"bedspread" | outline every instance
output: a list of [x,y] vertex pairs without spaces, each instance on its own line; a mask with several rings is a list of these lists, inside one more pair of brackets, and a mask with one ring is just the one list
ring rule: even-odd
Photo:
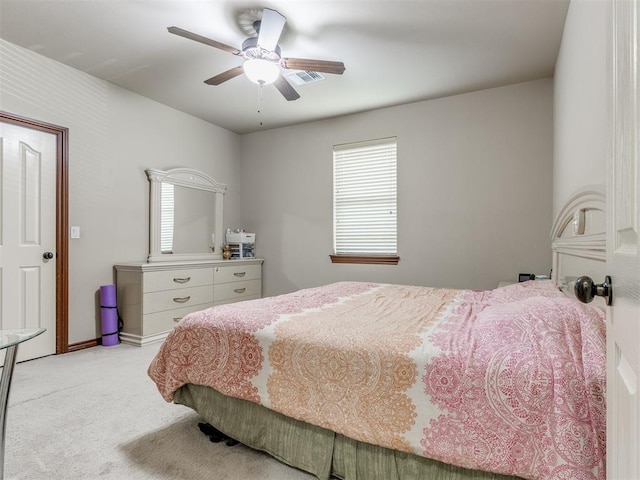
[[188,315],[171,331],[148,370],[165,400],[172,401],[175,390],[187,383],[210,386],[223,394],[255,402],[293,418],[336,431],[354,439],[435,459],[462,467],[536,479],[605,479],[605,325],[602,311],[565,297],[548,282],[536,281],[489,291],[456,290],[411,286],[350,282],[342,282],[269,298],[219,306]]

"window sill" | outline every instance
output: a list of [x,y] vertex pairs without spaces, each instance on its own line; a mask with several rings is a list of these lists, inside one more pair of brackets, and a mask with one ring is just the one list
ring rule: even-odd
[[356,255],[342,254],[338,255],[332,254],[330,256],[332,263],[366,264],[396,265],[398,264],[400,258],[396,255]]

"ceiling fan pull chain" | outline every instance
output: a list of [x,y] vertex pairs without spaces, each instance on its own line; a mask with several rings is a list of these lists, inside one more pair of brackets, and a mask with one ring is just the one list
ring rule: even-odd
[[258,98],[258,106],[257,110],[259,121],[260,126],[263,127],[263,123],[260,116],[261,114],[261,109],[263,97],[263,85],[259,85]]

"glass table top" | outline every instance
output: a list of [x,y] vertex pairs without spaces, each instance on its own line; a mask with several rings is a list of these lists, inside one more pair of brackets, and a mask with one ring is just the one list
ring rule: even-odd
[[22,329],[4,330],[0,330],[0,349],[4,349],[9,347],[23,342],[33,338],[43,333],[47,329],[41,328],[37,328],[33,329]]

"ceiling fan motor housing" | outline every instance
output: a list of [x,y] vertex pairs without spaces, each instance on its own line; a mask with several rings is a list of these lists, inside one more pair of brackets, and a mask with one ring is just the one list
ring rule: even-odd
[[276,63],[280,61],[281,57],[281,49],[277,44],[274,50],[267,50],[259,46],[257,37],[250,37],[245,40],[242,45],[242,56],[246,59],[261,59],[270,61]]

